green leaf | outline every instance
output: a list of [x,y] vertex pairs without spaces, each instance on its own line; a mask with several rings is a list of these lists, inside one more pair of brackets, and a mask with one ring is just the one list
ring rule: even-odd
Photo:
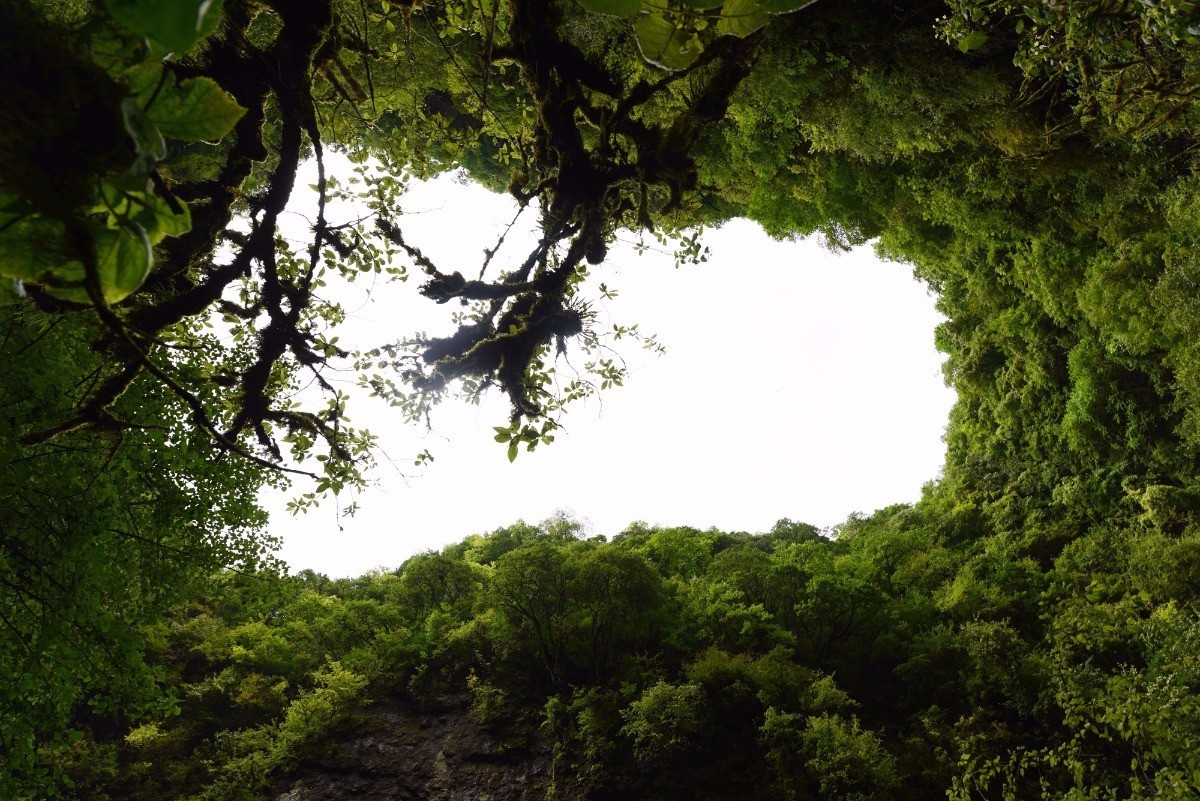
[[620,17],[629,17],[637,14],[641,7],[641,0],[578,0],[579,4],[586,10],[593,13],[603,14]]
[[721,5],[726,0],[679,0],[683,5],[700,10],[707,10],[715,8]]
[[[151,266],[151,248],[145,230],[135,223],[127,222],[116,228],[102,228],[95,233],[94,240],[98,279],[102,295],[107,303],[117,303],[139,288],[147,276]],[[78,277],[68,282],[61,282],[61,269],[55,270],[56,274],[45,287],[48,293],[60,298],[82,304],[91,304],[91,299],[83,285],[85,278],[81,267]],[[66,283],[74,285],[60,285]]]
[[680,28],[673,23],[660,16],[651,14],[641,16],[634,24],[634,32],[644,59],[661,68],[674,71],[685,69],[697,60],[702,50],[702,46],[694,35]]
[[724,3],[717,25],[717,30],[720,34],[744,37],[765,26],[769,20],[769,15],[758,0],[728,0]]
[[132,220],[144,229],[150,245],[157,245],[164,237],[181,235],[191,229],[190,211],[183,201],[176,199],[179,211],[174,211],[167,200],[156,195],[146,193],[140,199],[140,206],[135,200]]
[[29,282],[39,283],[53,276],[64,281],[80,281],[83,276],[83,267],[81,263],[67,258],[62,251],[62,242],[66,235],[65,225],[32,215],[8,225],[0,236],[0,275]]
[[[136,97],[141,108],[145,108],[152,104],[152,100],[160,88],[160,81],[163,88],[174,86],[173,78],[162,62],[148,62],[134,65],[124,75],[129,85],[131,94]],[[168,72],[164,78],[164,71]]]
[[154,103],[144,113],[155,124],[164,136],[185,141],[216,141],[226,135],[246,112],[233,98],[211,79],[204,77],[188,79],[173,87],[173,78],[167,77],[168,85],[164,85]]
[[181,235],[191,229],[190,211],[185,203],[177,198],[173,199],[176,208],[166,199],[146,190],[132,190],[110,180],[101,185],[101,201],[92,208],[96,212],[106,212],[110,214],[108,227],[116,227],[123,221],[133,221],[144,230],[151,245],[157,245],[164,237]]
[[154,39],[171,51],[183,52],[214,29],[218,21],[223,0],[105,0],[105,6],[113,18],[130,30]]
[[26,201],[0,187],[0,235],[2,235],[2,229],[6,227],[23,216],[30,213],[30,206]]
[[984,45],[988,40],[988,35],[982,31],[973,31],[958,41],[957,45],[959,50],[965,54],[978,49]]
[[782,14],[794,12],[813,4],[817,0],[759,0],[759,4],[770,14]]
[[122,119],[126,130],[134,142],[138,153],[149,156],[151,160],[156,161],[162,160],[166,155],[166,145],[162,134],[159,129],[149,117],[139,107],[135,98],[127,97],[121,101]]
[[0,305],[9,305],[20,302],[25,299],[25,294],[21,282],[15,279],[0,278]]
[[147,278],[151,265],[151,247],[145,230],[135,223],[122,225],[119,229],[105,229],[96,236],[96,250],[98,273],[103,294],[107,302],[116,303],[138,289]]
[[518,454],[519,440],[515,439],[511,441],[507,450],[507,456],[510,463],[516,459]]

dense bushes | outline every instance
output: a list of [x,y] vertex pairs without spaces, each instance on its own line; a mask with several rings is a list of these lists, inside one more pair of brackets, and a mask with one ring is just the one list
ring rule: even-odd
[[1141,512],[1075,539],[1054,558],[1028,556],[1029,531],[1008,532],[948,547],[943,497],[933,491],[915,507],[893,507],[824,535],[784,521],[767,535],[636,527],[608,542],[579,539],[578,528],[557,520],[542,528],[520,524],[412,559],[399,569],[336,582],[309,573],[291,578],[223,573],[205,600],[180,607],[155,632],[158,669],[166,671],[180,714],[140,720],[132,729],[97,729],[68,768],[82,787],[124,798],[256,797],[306,754],[316,753],[360,705],[399,696],[430,699],[466,695],[477,720],[513,741],[541,737],[552,740],[558,773],[580,783],[672,794],[767,792],[794,799],[914,799],[1007,791],[1019,797],[1188,797],[1195,792],[1200,629],[1191,535],[1165,532]]

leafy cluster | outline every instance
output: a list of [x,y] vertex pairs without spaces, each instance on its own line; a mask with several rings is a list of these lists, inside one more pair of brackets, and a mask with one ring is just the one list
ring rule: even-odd
[[633,29],[640,51],[646,60],[662,69],[677,70],[686,69],[697,61],[705,48],[701,40],[702,32],[712,26],[718,36],[746,37],[768,24],[771,15],[793,12],[812,4],[815,0],[682,0],[674,3],[656,3],[643,0],[578,0],[587,11],[621,17],[634,17]]
[[[213,459],[202,435],[187,423],[187,410],[175,395],[153,380],[136,380],[112,405],[129,425],[95,434],[66,433],[52,442],[21,444],[20,430],[66,414],[89,391],[103,365],[103,356],[90,348],[95,329],[72,317],[48,323],[27,310],[9,307],[0,312],[0,352],[6,366],[0,390],[0,486],[7,500],[0,512],[0,707],[0,798],[43,798],[58,785],[62,764],[97,725],[123,727],[145,715],[169,715],[177,706],[162,690],[163,669],[147,657],[146,627],[161,619],[167,609],[202,590],[214,571],[227,567],[249,572],[272,563],[277,540],[264,533],[265,516],[256,503],[257,490],[269,477],[262,468],[244,460]],[[187,353],[178,366],[193,377],[203,374],[203,361]]]
[[[5,97],[3,116],[9,135],[3,151],[0,193],[0,302],[16,302],[30,290],[75,303],[107,305],[121,301],[143,285],[152,267],[152,248],[168,237],[184,234],[192,227],[187,205],[168,188],[158,167],[167,155],[166,138],[183,142],[216,141],[228,134],[245,110],[206,76],[177,81],[161,60],[173,52],[185,52],[217,26],[221,3],[182,2],[167,8],[153,2],[113,2],[106,6],[111,18],[100,17],[72,42],[64,33],[44,30],[28,11],[13,9],[5,15],[5,36],[22,75],[51,74],[49,85],[27,85]],[[36,95],[58,95],[54,104]]]
[[1191,576],[1200,540],[1142,516],[1098,528],[1053,555],[1029,542],[1052,531],[1002,532],[975,510],[932,488],[918,504],[854,518],[831,533],[785,520],[763,535],[635,525],[611,540],[588,538],[568,519],[510,526],[413,558],[396,570],[336,582],[307,571],[295,577],[219,575],[201,596],[146,633],[180,713],[90,738],[76,747],[73,777],[91,798],[262,798],[281,791],[295,767],[326,752],[365,705],[458,700],[513,753],[549,739],[556,782],[543,788],[572,798],[605,793],[661,797],[909,800],[935,798],[1190,798],[1196,787],[1198,596]]

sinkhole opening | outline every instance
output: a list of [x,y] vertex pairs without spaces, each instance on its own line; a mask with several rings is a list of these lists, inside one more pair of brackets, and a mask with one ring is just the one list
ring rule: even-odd
[[[943,356],[935,348],[936,298],[906,265],[882,261],[869,246],[833,253],[818,239],[774,241],[752,222],[736,219],[700,237],[703,258],[680,265],[670,246],[626,231],[618,235],[603,264],[592,267],[581,294],[598,329],[636,326],[666,347],[662,356],[645,350],[632,337],[610,342],[612,358],[622,360],[629,372],[622,386],[605,389],[565,414],[555,442],[509,462],[492,429],[507,422],[507,398],[493,391],[478,406],[451,400],[433,409],[430,430],[402,422],[396,411],[350,387],[352,420],[376,434],[385,455],[376,486],[357,497],[357,516],[346,519],[326,507],[297,518],[281,513],[287,494],[268,497],[284,557],[294,571],[309,568],[334,576],[352,576],[520,519],[537,522],[565,509],[595,534],[616,535],[633,521],[762,532],[784,517],[824,527],[836,525],[852,514],[918,499],[923,484],[938,477],[945,455],[943,435],[955,393],[942,381]],[[507,228],[504,242],[489,266],[492,274],[528,254],[538,238],[536,212],[527,212],[509,229],[517,207],[513,199],[449,174],[408,185],[399,224],[406,238],[441,268],[473,277]],[[419,296],[420,272],[410,264],[408,282],[368,279],[337,290],[349,314],[337,332],[343,345],[368,347],[418,333],[446,335],[454,309]],[[570,349],[553,366],[564,377],[581,370],[586,356]],[[306,197],[293,201],[296,240],[302,242]],[[431,453],[433,462],[413,467],[412,453]]]

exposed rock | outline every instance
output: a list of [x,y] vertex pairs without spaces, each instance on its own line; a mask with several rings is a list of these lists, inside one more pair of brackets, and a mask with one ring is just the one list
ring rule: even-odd
[[[406,701],[384,702],[357,714],[321,755],[302,762],[283,783],[275,801],[450,801],[545,801],[552,770],[548,743],[512,745],[471,719],[463,699],[451,699],[435,707],[421,707]],[[558,797],[565,801],[573,796],[560,792]]]
[[529,801],[709,801],[739,801],[771,797],[767,778],[739,760],[737,749],[673,766],[636,763],[626,765],[619,775],[609,775],[609,783],[597,784],[554,768],[550,742],[536,733],[524,739],[480,724],[470,716],[466,697],[458,696],[427,705],[399,699],[381,702],[357,713],[317,754],[303,761],[277,785],[274,801]]

